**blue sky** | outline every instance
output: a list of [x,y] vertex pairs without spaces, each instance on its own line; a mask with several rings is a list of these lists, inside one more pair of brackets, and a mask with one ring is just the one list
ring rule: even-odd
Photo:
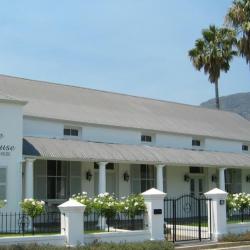
[[[223,24],[224,16],[232,0],[182,0],[178,1],[162,0],[59,0],[55,1],[43,0],[10,0],[6,1],[0,0],[0,73],[41,80],[78,85],[86,87],[148,97],[192,104],[199,104],[203,101],[214,97],[214,88],[203,73],[195,71],[187,55],[188,50],[193,47],[195,41],[200,35],[201,29],[206,27],[210,24]],[[234,59],[229,73],[220,77],[220,94],[225,95],[250,91],[250,71],[243,58]]]

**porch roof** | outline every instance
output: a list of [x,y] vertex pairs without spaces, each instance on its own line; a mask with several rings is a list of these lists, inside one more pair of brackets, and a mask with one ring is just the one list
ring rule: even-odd
[[25,137],[23,140],[23,152],[24,156],[29,156],[34,158],[79,161],[85,161],[96,162],[101,161],[117,163],[151,164],[160,164],[182,166],[204,166],[227,167],[250,167],[250,155],[243,153],[232,153],[208,151],[198,151],[183,149],[178,149],[158,147],[154,146],[142,145],[113,144],[107,143],[88,142],[76,140],[54,139],[35,137]]

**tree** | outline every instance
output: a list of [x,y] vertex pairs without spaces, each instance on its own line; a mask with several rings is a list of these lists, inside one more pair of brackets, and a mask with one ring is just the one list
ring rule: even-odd
[[237,45],[240,55],[246,59],[246,63],[250,65],[250,0],[234,0],[233,3],[226,16],[226,24],[234,28],[236,32],[239,39]]
[[216,106],[218,110],[220,107],[219,97],[218,80],[219,80],[221,71],[226,72],[230,69],[230,62],[237,53],[237,51],[233,49],[237,41],[235,35],[235,31],[231,29],[225,28],[219,28],[211,24],[208,29],[204,29],[202,32],[202,38],[196,40],[194,48],[189,51],[189,56],[195,68],[200,71],[203,67],[204,73],[209,75],[209,81],[215,85]]

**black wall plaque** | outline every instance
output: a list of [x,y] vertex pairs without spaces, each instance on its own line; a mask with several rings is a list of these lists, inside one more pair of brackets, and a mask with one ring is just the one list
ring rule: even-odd
[[162,209],[154,209],[154,214],[162,214]]

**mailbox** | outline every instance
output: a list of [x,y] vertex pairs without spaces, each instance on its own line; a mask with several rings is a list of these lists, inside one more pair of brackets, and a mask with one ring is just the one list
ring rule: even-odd
[[162,209],[154,209],[154,213],[155,215],[159,215],[162,214]]

